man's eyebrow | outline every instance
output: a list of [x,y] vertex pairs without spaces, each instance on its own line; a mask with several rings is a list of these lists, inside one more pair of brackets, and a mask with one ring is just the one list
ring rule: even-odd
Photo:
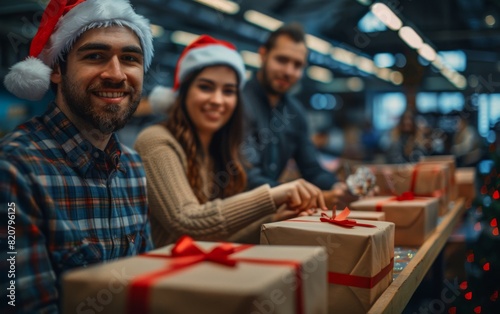
[[82,52],[92,50],[111,50],[111,45],[100,43],[86,43],[77,49],[78,52]]
[[[107,51],[111,50],[111,45],[106,44],[102,43],[86,43],[77,49],[78,52],[82,52],[94,50],[102,50]],[[142,49],[138,46],[134,45],[130,45],[122,48],[122,52],[137,53],[142,55],[143,53]]]
[[137,53],[142,55],[143,53],[142,49],[138,46],[134,45],[129,45],[131,46],[126,46],[122,48],[122,52],[124,52]]

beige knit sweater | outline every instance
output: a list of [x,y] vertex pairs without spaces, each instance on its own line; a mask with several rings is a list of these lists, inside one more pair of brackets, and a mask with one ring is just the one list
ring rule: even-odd
[[260,225],[271,221],[271,217],[276,208],[270,194],[270,186],[266,185],[257,188],[225,199],[215,199],[204,204],[200,204],[193,192],[187,178],[187,162],[185,153],[179,143],[165,127],[159,125],[155,125],[147,128],[140,133],[135,144],[135,149],[139,152],[145,167],[147,178],[147,189],[151,218],[152,233],[156,248],[175,242],[182,235],[188,235],[197,240],[258,243],[259,239]]

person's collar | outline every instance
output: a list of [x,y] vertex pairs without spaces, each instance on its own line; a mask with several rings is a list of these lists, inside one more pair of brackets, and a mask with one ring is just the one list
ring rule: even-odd
[[73,168],[77,169],[84,177],[93,165],[94,159],[105,158],[110,158],[112,165],[119,169],[121,152],[119,148],[119,142],[115,134],[113,133],[106,147],[104,152],[95,147],[86,139],[82,135],[78,129],[59,108],[53,101],[49,106],[43,117],[44,122],[48,130],[56,141],[61,147],[65,153],[67,163]]

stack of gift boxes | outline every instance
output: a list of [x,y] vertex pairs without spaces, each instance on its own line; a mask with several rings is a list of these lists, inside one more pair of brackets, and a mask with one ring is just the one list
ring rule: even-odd
[[303,217],[263,225],[261,231],[261,245],[247,245],[227,243],[196,242],[186,236],[177,243],[142,255],[67,273],[63,281],[63,312],[96,310],[87,300],[94,300],[101,313],[295,313],[366,313],[393,280],[394,246],[420,246],[436,227],[438,217],[447,213],[449,204],[457,197],[454,159],[442,158],[422,161],[413,165],[387,165],[367,166],[374,172],[380,191],[379,196],[363,198],[353,203],[345,211],[324,212],[320,215]]

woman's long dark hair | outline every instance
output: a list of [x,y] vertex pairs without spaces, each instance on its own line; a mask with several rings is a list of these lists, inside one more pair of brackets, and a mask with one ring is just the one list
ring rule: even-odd
[[179,87],[177,98],[168,112],[168,117],[164,125],[173,135],[184,149],[187,159],[187,175],[189,183],[200,203],[219,198],[225,198],[241,192],[246,188],[247,176],[242,164],[242,158],[240,152],[240,148],[243,138],[242,124],[243,120],[243,112],[241,92],[238,90],[236,107],[232,115],[226,124],[214,134],[209,147],[209,154],[213,161],[212,186],[211,195],[206,195],[200,171],[204,153],[194,125],[187,112],[186,101],[188,91],[197,76],[202,72],[204,68],[190,74]]

